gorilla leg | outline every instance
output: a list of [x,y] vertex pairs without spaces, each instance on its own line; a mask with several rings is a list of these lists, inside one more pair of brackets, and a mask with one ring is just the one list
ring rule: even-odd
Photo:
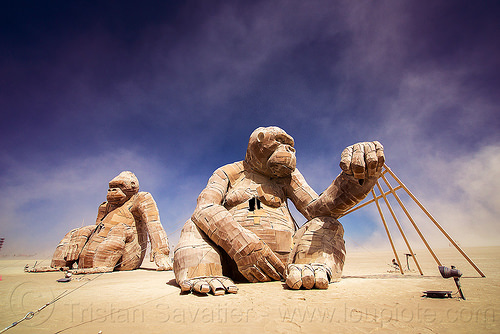
[[118,224],[110,229],[106,237],[97,247],[93,256],[93,266],[90,268],[85,268],[73,270],[72,273],[77,274],[89,274],[93,273],[112,272],[124,254],[126,243],[133,241],[135,236],[131,227],[124,224]]
[[67,267],[71,267],[75,261],[66,261],[66,257],[68,250],[73,234],[79,230],[77,229],[73,229],[65,235],[56,248],[51,263],[51,267],[56,268]]
[[144,257],[141,246],[138,241],[138,238],[134,237],[132,240],[126,242],[123,254],[120,262],[116,265],[115,270],[133,270],[139,268],[142,263]]
[[336,219],[329,217],[318,217],[308,222],[297,231],[294,237],[294,246],[290,258],[286,283],[290,288],[297,289],[302,286],[307,289],[314,287],[324,289],[328,288],[328,283],[334,281],[340,280],[343,268],[345,257],[345,244],[343,238],[343,227]]
[[182,229],[180,239],[174,251],[174,262],[173,264],[176,280],[183,292],[193,291],[203,293],[207,293],[211,291],[216,295],[224,294],[226,291],[233,293],[237,292],[237,288],[229,278],[223,276],[223,260],[219,250],[198,228],[191,220],[188,220]]
[[25,271],[30,272],[45,272],[66,270],[71,269],[74,263],[78,261],[78,257],[89,236],[95,228],[95,225],[90,225],[84,227],[73,229],[67,233],[59,243],[53,255],[50,267],[47,266],[43,267],[31,268],[25,267]]

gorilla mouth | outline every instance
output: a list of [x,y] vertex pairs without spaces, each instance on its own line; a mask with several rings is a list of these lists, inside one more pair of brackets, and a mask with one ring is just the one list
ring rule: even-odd
[[121,204],[126,198],[126,196],[115,195],[113,194],[109,194],[106,199],[107,199],[108,202],[112,204]]
[[273,164],[269,164],[269,167],[272,173],[278,177],[282,177],[291,175],[295,168],[292,168],[292,167],[285,164],[279,163],[275,163]]

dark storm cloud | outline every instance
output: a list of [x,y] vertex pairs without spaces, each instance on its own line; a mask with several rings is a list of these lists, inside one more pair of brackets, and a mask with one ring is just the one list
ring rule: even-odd
[[[294,1],[210,2],[198,1],[150,3],[112,2],[92,4],[76,1],[40,5],[22,1],[3,6],[0,39],[0,107],[2,111],[0,146],[0,184],[13,195],[3,204],[1,222],[11,238],[23,239],[21,231],[39,224],[35,231],[49,237],[46,248],[59,240],[65,230],[91,220],[109,180],[123,169],[135,170],[143,188],[155,195],[167,231],[175,231],[191,213],[198,194],[215,168],[243,158],[250,131],[261,125],[280,125],[296,139],[299,167],[316,191],[321,192],[339,172],[338,157],[344,147],[357,141],[379,139],[385,144],[389,164],[428,198],[443,203],[435,208],[446,220],[452,206],[460,217],[471,217],[460,209],[468,206],[478,212],[485,226],[494,226],[494,210],[474,204],[480,192],[490,193],[487,179],[499,162],[485,152],[499,148],[499,45],[498,5],[493,2],[441,1],[402,2],[398,1]],[[360,240],[368,240],[380,228],[376,220],[362,221],[345,217],[346,231]],[[67,190],[59,184],[79,184],[82,202],[75,197],[61,195]],[[485,173],[472,173],[463,162],[480,159]],[[468,181],[483,185],[479,190],[452,180],[463,179],[461,170],[468,169]],[[459,200],[444,190],[458,187],[463,195]],[[448,175],[429,182],[429,175]],[[460,223],[466,233],[471,231],[466,223]],[[489,237],[481,233],[477,239]]]

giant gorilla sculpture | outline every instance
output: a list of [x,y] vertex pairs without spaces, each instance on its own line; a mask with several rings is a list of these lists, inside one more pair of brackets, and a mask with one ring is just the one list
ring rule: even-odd
[[[374,186],[384,163],[383,145],[376,141],[355,144],[346,148],[341,155],[341,173],[319,197],[309,185],[296,167],[294,139],[278,127],[260,127],[251,134],[245,160],[227,165],[216,170],[199,196],[194,214],[184,225],[179,242],[174,251],[174,273],[182,291],[211,292],[215,295],[238,291],[232,280],[258,282],[285,279],[288,287],[295,289],[328,288],[329,282],[339,280],[342,272],[345,255],[342,225],[336,219],[366,196]],[[297,230],[287,204],[288,198],[308,221]]]
[[26,268],[27,271],[34,272],[69,270],[77,262],[78,268],[70,271],[75,274],[82,274],[137,269],[141,264],[146,252],[148,234],[151,241],[151,261],[155,260],[158,270],[171,270],[172,266],[169,257],[169,248],[167,236],[161,224],[157,207],[152,195],[146,192],[139,192],[139,183],[137,178],[132,172],[124,171],[110,181],[106,201],[99,206],[96,224],[74,229],[67,233],[55,250],[50,267],[35,268]]

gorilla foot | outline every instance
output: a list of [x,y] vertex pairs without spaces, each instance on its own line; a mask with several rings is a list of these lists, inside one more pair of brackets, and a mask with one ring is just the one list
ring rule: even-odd
[[329,284],[331,275],[331,272],[330,268],[323,264],[315,263],[309,264],[288,264],[288,272],[287,276],[286,281],[287,286],[291,289],[299,289],[302,287],[306,289],[310,289],[314,288],[321,289],[328,289]]
[[216,277],[197,277],[185,280],[179,284],[182,292],[192,292],[204,294],[211,292],[215,295],[223,295],[227,293],[237,293],[238,289],[231,279],[223,276],[218,276]]

